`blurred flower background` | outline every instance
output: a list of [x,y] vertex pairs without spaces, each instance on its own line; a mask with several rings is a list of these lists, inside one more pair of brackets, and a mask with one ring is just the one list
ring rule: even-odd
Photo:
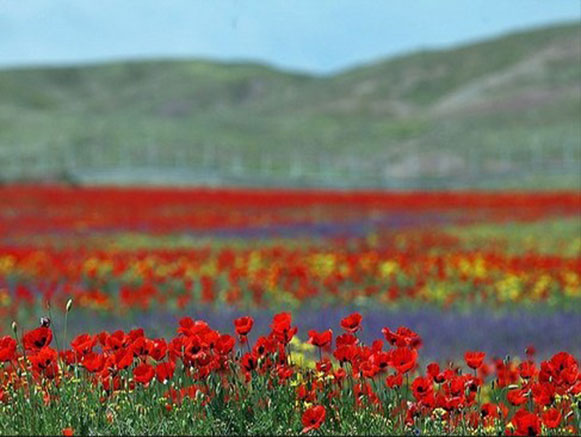
[[170,336],[182,316],[204,319],[221,331],[232,332],[231,319],[252,314],[258,332],[266,332],[273,313],[291,310],[303,342],[309,329],[338,328],[340,319],[356,310],[364,315],[363,339],[377,338],[383,326],[408,326],[424,337],[423,359],[457,359],[467,350],[483,350],[492,356],[521,355],[531,343],[542,358],[564,349],[579,356],[581,323],[580,121],[581,95],[579,3],[567,0],[445,1],[423,0],[410,4],[380,1],[132,1],[0,0],[0,316],[0,334],[9,332],[12,319],[22,326],[37,326],[39,317],[50,315],[57,330],[62,328],[64,305],[71,296],[75,302],[68,329],[71,334],[143,327],[151,335]]

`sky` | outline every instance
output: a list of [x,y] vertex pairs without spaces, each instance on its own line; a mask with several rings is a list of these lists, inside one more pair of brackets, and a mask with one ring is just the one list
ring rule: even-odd
[[126,59],[161,58],[202,58],[223,61],[250,61],[268,64],[281,69],[319,74],[330,74],[376,60],[416,50],[457,46],[511,32],[566,21],[581,21],[581,0],[0,0],[0,68],[42,64],[51,65],[90,63]]

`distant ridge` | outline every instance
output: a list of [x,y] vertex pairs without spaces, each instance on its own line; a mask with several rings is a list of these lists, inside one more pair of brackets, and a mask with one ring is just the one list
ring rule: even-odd
[[[289,173],[298,183],[309,184],[309,176],[330,169],[326,181],[331,185],[365,174],[383,181],[421,181],[429,185],[434,177],[462,176],[476,187],[536,187],[579,188],[579,164],[581,104],[581,37],[579,24],[568,24],[518,33],[454,49],[423,51],[352,69],[336,75],[321,77],[282,72],[258,64],[228,64],[205,61],[136,61],[77,67],[55,67],[0,70],[0,180],[63,179],[85,174],[118,174],[137,184],[158,166],[179,165],[180,171],[197,168],[192,184],[211,180],[219,184],[227,170],[232,183],[246,183],[262,170],[276,181]],[[503,179],[491,180],[490,175],[503,174]],[[152,175],[163,184],[164,176]]]

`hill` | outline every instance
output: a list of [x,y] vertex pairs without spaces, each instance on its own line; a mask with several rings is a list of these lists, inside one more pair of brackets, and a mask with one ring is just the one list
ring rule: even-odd
[[284,72],[256,64],[225,64],[202,61],[163,61],[131,62],[75,67],[0,70],[0,179],[64,179],[89,182],[265,183],[352,185],[383,185],[395,187],[467,186],[489,188],[522,187],[579,188],[579,164],[581,104],[581,27],[575,23],[522,32],[450,50],[423,51],[350,70],[333,76],[318,77]]

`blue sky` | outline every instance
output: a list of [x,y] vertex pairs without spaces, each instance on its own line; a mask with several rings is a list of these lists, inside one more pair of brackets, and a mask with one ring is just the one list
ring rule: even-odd
[[70,64],[125,59],[171,57],[200,57],[219,60],[250,60],[270,64],[284,69],[320,73],[330,73],[374,60],[423,48],[434,48],[454,46],[529,27],[581,19],[581,0],[156,0],[0,0],[0,67],[36,64]]

